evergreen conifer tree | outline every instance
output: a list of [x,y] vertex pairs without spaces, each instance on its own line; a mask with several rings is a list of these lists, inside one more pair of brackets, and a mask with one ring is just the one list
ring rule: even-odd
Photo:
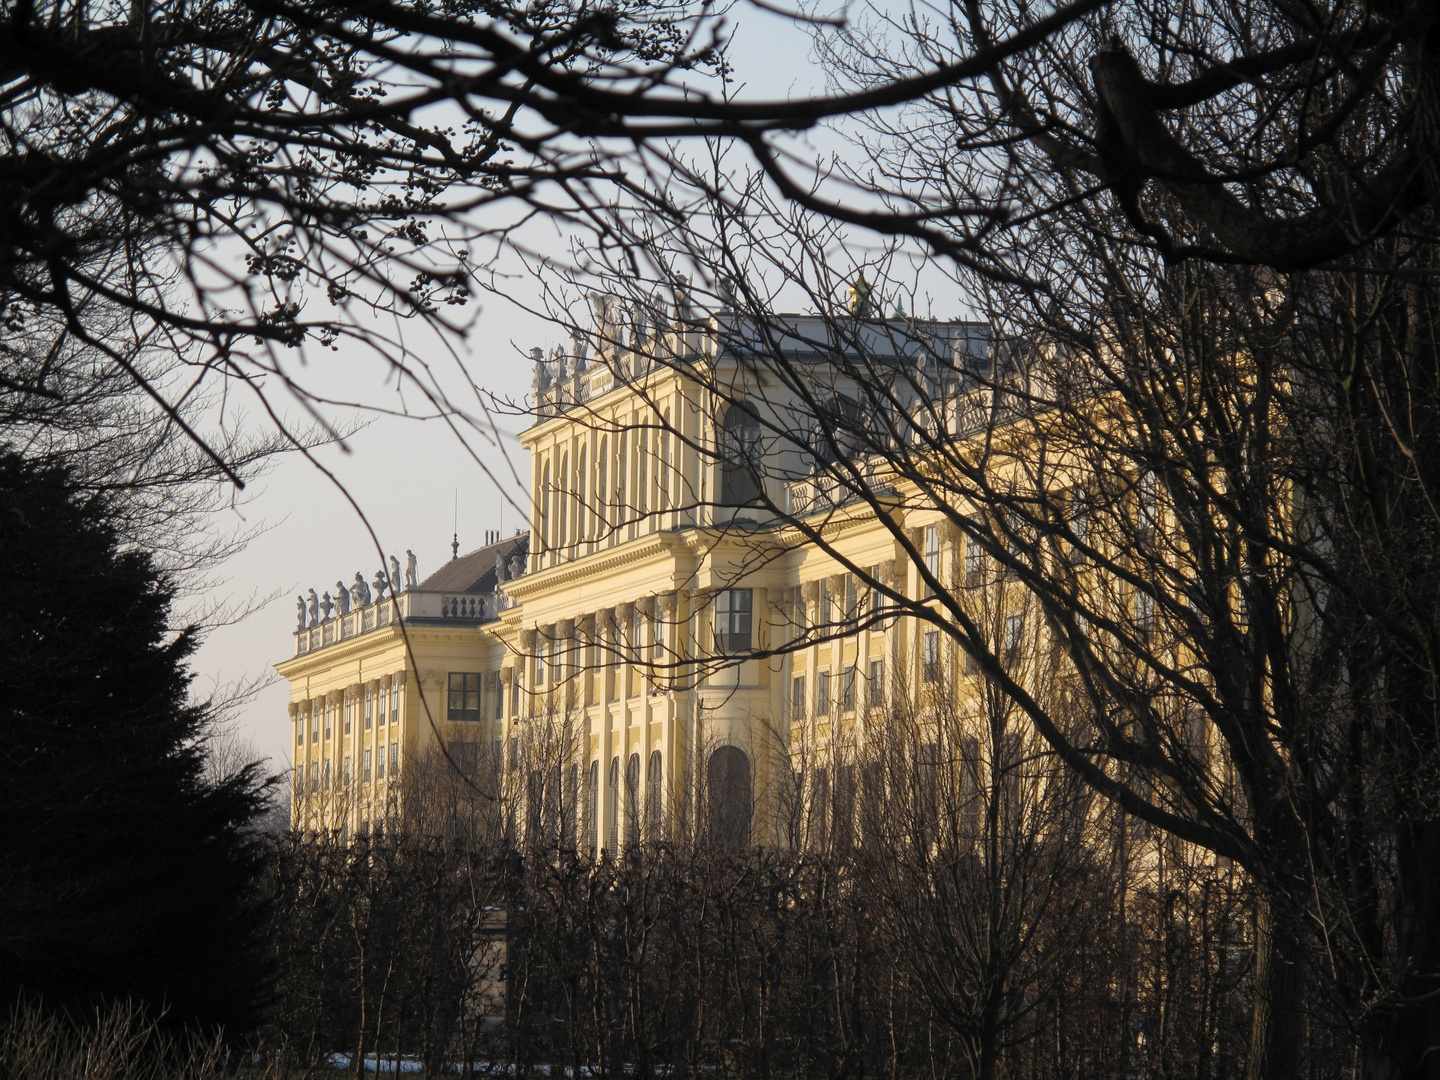
[[136,1000],[174,1022],[241,1030],[255,1021],[262,976],[254,941],[263,911],[255,884],[260,852],[248,824],[263,804],[264,782],[255,763],[221,780],[207,777],[205,754],[214,716],[208,705],[190,702],[187,660],[198,644],[194,629],[173,630],[170,623],[173,588],[145,552],[121,549],[106,501],[78,492],[65,466],[33,461],[0,445],[0,552],[5,598],[0,604],[0,922],[0,1008],[23,996],[79,1014],[111,998]]

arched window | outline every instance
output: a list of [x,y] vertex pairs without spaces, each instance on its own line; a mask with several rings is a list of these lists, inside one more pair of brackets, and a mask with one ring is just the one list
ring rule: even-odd
[[626,846],[637,844],[640,839],[640,776],[641,762],[639,753],[632,753],[627,761],[626,774],[625,810],[626,814]]
[[587,499],[587,462],[585,450],[582,448],[578,456],[578,463],[576,471],[575,542],[582,545],[588,539],[590,532],[588,520],[589,510]]
[[592,859],[597,857],[598,835],[599,764],[598,759],[591,762],[588,777],[588,781],[585,799],[585,831],[587,851]]
[[601,438],[595,464],[596,472],[594,495],[595,512],[597,517],[594,535],[597,542],[603,542],[609,530],[611,493],[607,486],[607,439]]
[[658,436],[658,454],[656,466],[657,510],[665,511],[671,508],[673,462],[670,453],[671,441],[669,431],[670,417],[667,409],[662,420],[662,429]]
[[629,464],[627,454],[630,443],[628,432],[622,431],[618,438],[618,452],[616,456],[616,509],[612,524],[613,530],[617,532],[632,516],[627,503],[627,486],[626,481]]
[[736,746],[723,746],[712,752],[707,771],[709,822],[709,831],[712,842],[732,846],[749,846],[753,802],[752,800],[751,768],[747,755]]
[[653,842],[660,840],[663,804],[662,767],[662,756],[660,750],[654,750],[650,756],[647,773],[647,786],[645,802],[646,828],[647,839]]
[[552,489],[551,466],[547,459],[543,467],[543,477],[536,508],[537,515],[539,519],[537,530],[540,550],[537,554],[537,566],[543,565],[542,559],[546,550],[551,546],[550,522],[551,494]]
[[[560,459],[560,464],[556,477],[557,522],[555,547],[559,549],[564,547],[569,543],[568,521],[569,497],[568,499],[569,458],[567,454]],[[561,553],[557,550],[556,557],[558,562]]]
[[613,855],[618,845],[618,817],[619,787],[619,759],[617,755],[612,760],[609,771],[608,797],[605,814],[606,819],[607,849]]
[[720,504],[726,506],[751,506],[758,501],[760,490],[761,464],[760,427],[758,417],[746,403],[735,403],[729,407],[724,417],[720,435],[721,479]]

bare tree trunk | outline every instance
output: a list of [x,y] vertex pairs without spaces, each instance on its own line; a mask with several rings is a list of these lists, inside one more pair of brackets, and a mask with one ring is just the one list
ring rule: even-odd
[[1276,902],[1272,896],[1257,899],[1254,928],[1255,950],[1254,999],[1247,1080],[1300,1080],[1305,1036],[1304,1011],[1304,965],[1301,951],[1286,927],[1277,925]]

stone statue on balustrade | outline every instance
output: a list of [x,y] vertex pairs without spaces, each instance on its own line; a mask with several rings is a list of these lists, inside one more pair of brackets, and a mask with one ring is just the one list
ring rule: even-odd
[[398,560],[393,554],[389,557],[390,567],[389,581],[391,588],[392,598],[398,597],[402,587],[402,575],[400,565]]
[[336,586],[337,586],[336,599],[340,615],[343,616],[349,613],[351,597],[349,591],[345,586],[343,581],[337,581]]
[[385,571],[382,569],[376,572],[373,582],[375,593],[375,600],[379,602],[384,600],[386,592],[389,586]]
[[509,563],[509,574],[508,579],[514,579],[523,575],[524,569],[524,556],[518,553],[511,556]]
[[357,606],[367,606],[372,600],[369,587],[361,572],[356,572],[354,579],[354,585],[350,587],[352,598]]
[[320,604],[323,614],[324,621],[328,621],[331,617],[335,606],[329,593],[327,591],[323,596]]
[[315,588],[309,589],[309,622],[312,627],[318,625],[321,620],[320,601]]
[[297,596],[297,625],[296,632],[304,631],[307,627],[307,621],[306,602],[303,596]]
[[408,591],[412,589],[418,588],[418,566],[416,556],[414,555],[413,550],[407,549],[407,567],[405,575],[405,589]]
[[502,583],[507,580],[507,563],[503,555],[497,555],[495,562],[495,571],[497,584]]

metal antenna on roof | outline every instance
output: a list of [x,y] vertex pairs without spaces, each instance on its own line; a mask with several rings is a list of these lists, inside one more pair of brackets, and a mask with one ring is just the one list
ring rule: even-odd
[[455,490],[454,517],[454,531],[452,541],[452,561],[458,559],[458,486]]

